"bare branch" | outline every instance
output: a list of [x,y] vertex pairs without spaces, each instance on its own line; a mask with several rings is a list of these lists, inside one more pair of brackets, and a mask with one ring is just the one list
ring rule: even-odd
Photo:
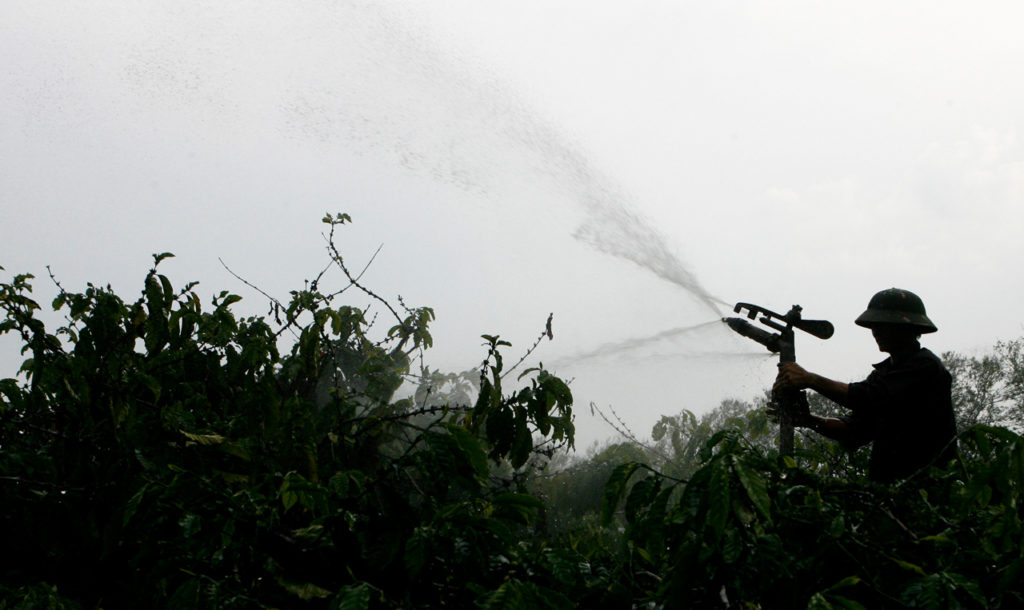
[[591,412],[596,413],[621,436],[630,442],[642,448],[646,451],[656,454],[666,460],[672,459],[666,453],[639,440],[624,421],[618,416],[614,409],[610,406],[608,408],[614,418],[614,422],[593,402],[590,403]]
[[285,307],[280,301],[263,290],[240,276],[227,266],[222,258],[218,257],[218,260],[225,269],[233,276],[237,279],[264,296],[273,303],[283,308]]
[[297,338],[298,334],[291,327],[295,324],[296,320],[287,311],[287,307],[283,305],[280,301],[263,290],[240,276],[227,266],[225,262],[218,256],[218,260],[221,264],[230,274],[243,283],[261,294],[265,297],[275,306],[286,313],[287,317],[287,322],[274,336],[278,336],[287,329]]
[[[380,244],[374,253],[363,268],[355,278],[357,280],[361,279],[361,278],[372,264],[384,245]],[[355,284],[352,282],[350,277],[350,282],[347,286],[325,296],[325,298],[328,302],[336,296],[346,291]],[[328,264],[328,268],[335,263],[333,255],[332,260]]]
[[327,242],[328,249],[332,256],[333,262],[339,266],[352,285],[358,288],[366,294],[383,304],[394,316],[397,321],[401,324],[403,320],[389,302],[358,282],[362,274],[356,277],[353,276],[344,263],[343,259],[334,243],[333,237],[334,233],[334,227],[333,224],[329,236],[323,236]]
[[549,338],[549,340],[553,340],[553,335],[551,329],[551,325],[553,317],[553,313],[549,313],[545,326],[545,330],[539,335],[533,344],[516,363],[506,370],[500,377],[503,379],[525,361],[539,345],[545,336]]

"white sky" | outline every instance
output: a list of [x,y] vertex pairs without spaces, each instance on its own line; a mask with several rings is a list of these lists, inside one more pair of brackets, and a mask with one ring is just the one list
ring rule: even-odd
[[[918,292],[941,331],[923,342],[932,349],[972,352],[1021,335],[1024,204],[1024,40],[1019,33],[1024,6],[1015,2],[539,2],[209,2],[104,1],[87,3],[0,1],[0,264],[10,273],[34,272],[40,296],[52,295],[46,264],[70,290],[108,281],[127,298],[137,293],[153,252],[175,252],[163,269],[178,285],[195,278],[207,292],[229,289],[243,295],[252,313],[266,310],[262,299],[223,270],[216,258],[281,299],[325,262],[319,219],[325,211],[348,211],[356,222],[342,233],[341,247],[356,268],[381,244],[384,248],[364,279],[380,293],[436,308],[434,367],[465,370],[481,360],[480,333],[498,333],[514,343],[510,362],[532,343],[553,311],[555,342],[542,344],[537,358],[556,363],[605,345],[713,320],[717,315],[690,294],[636,264],[599,252],[571,236],[581,226],[630,209],[652,230],[637,248],[663,243],[712,295],[728,302],[751,301],[782,312],[800,302],[807,316],[833,320],[837,336],[826,342],[801,336],[796,354],[807,367],[843,380],[859,379],[880,358],[868,332],[851,324],[875,291],[895,285]],[[610,432],[590,416],[586,404],[611,405],[641,437],[661,414],[707,409],[725,397],[750,398],[772,382],[773,361],[717,325],[609,357],[562,365],[555,371],[574,380],[581,445]],[[0,377],[14,374],[18,360],[10,337],[0,339]]]

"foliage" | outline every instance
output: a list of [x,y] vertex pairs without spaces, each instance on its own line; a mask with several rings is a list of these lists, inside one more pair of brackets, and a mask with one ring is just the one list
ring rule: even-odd
[[[160,267],[170,254],[158,254],[134,302],[90,283],[80,294],[60,289],[51,306],[66,318],[55,331],[43,324],[28,274],[0,284],[0,332],[20,337],[26,357],[18,377],[0,380],[0,531],[9,551],[0,558],[0,608],[232,607],[343,608],[479,607],[484,608],[841,608],[918,607],[1012,608],[1024,606],[1024,440],[1012,429],[984,424],[960,428],[961,457],[946,469],[929,469],[888,487],[866,481],[863,450],[852,455],[813,434],[799,434],[795,457],[779,459],[761,397],[752,403],[733,400],[700,417],[685,412],[659,420],[651,447],[630,438],[572,459],[556,451],[573,445],[572,395],[566,383],[547,370],[504,364],[508,341],[484,334],[485,355],[479,370],[455,374],[411,366],[431,344],[431,308],[394,307],[351,275],[334,246],[334,230],[351,221],[346,215],[328,215],[330,256],[349,281],[336,291],[323,291],[323,272],[283,303],[273,300],[267,316],[240,317],[232,310],[241,297],[221,291],[205,307],[193,283],[176,290]],[[1012,424],[1021,407],[1021,340],[999,344],[990,360],[947,355],[962,420]],[[374,301],[376,310],[341,303],[352,287]],[[837,415],[837,407],[812,396],[812,411]]]
[[[552,560],[541,545],[528,542],[544,505],[508,481],[495,480],[495,473],[523,467],[532,453],[534,434],[558,445],[572,444],[572,396],[564,382],[541,368],[522,373],[523,388],[503,387],[502,339],[488,335],[474,404],[419,401],[427,390],[399,400],[393,397],[410,373],[410,355],[431,345],[429,308],[396,310],[346,272],[350,285],[330,294],[318,290],[323,273],[284,303],[273,301],[269,317],[236,317],[231,308],[241,297],[221,291],[205,309],[192,283],[177,290],[158,267],[170,254],[156,255],[140,297],[132,303],[91,283],[81,294],[61,290],[52,307],[66,316],[64,325],[52,332],[39,319],[29,274],[0,285],[1,332],[20,334],[26,357],[20,377],[0,380],[0,505],[0,536],[13,552],[3,553],[0,586],[3,607],[322,607],[343,608],[449,606],[507,607],[513,600],[561,599]],[[373,337],[375,314],[335,302],[352,285],[378,301],[395,322],[386,332]],[[333,244],[334,229],[350,218],[329,215],[333,263],[345,267]],[[293,341],[286,352],[278,347],[289,335]],[[437,380],[427,370],[421,386]]]
[[[774,449],[775,430],[764,421],[764,397],[752,403],[729,400],[700,418],[686,412],[659,420],[653,431],[654,446],[615,446],[617,459],[572,464],[567,481],[586,481],[580,474],[596,467],[611,469],[600,514],[609,531],[620,531],[613,551],[588,555],[589,561],[610,566],[609,582],[629,592],[624,595],[636,605],[646,603],[658,607],[868,608],[885,607],[1018,607],[1024,604],[1024,497],[1024,440],[1009,429],[987,426],[960,428],[961,459],[948,470],[929,470],[891,487],[870,483],[866,477],[866,450],[849,453],[838,444],[805,430],[798,434],[795,458],[779,459]],[[1013,388],[1012,373],[1024,363],[1012,348],[1016,341],[997,345],[1004,358],[998,382],[1005,388]],[[844,410],[812,392],[811,411],[835,418]],[[575,545],[598,538],[586,524],[565,538]],[[590,485],[560,490],[563,496],[589,492]],[[955,394],[959,411],[963,394]]]
[[652,429],[652,439],[655,443],[653,452],[657,459],[655,464],[661,471],[676,477],[688,478],[700,465],[699,452],[709,438],[720,430],[729,429],[742,430],[747,441],[766,448],[775,443],[774,431],[763,409],[736,399],[726,399],[716,408],[698,417],[687,410],[673,416],[662,416]]
[[574,457],[567,465],[557,460],[545,464],[543,470],[534,474],[529,483],[529,491],[545,502],[548,507],[545,522],[548,532],[559,534],[569,532],[579,527],[589,516],[595,519],[601,513],[605,487],[615,467],[627,462],[648,462],[648,454],[641,446],[627,442],[619,442],[600,447],[593,447],[587,457]]
[[891,488],[819,474],[798,467],[792,458],[782,460],[751,445],[735,432],[723,430],[702,446],[702,465],[684,485],[634,462],[618,466],[608,485],[606,518],[624,500],[625,537],[635,560],[629,573],[660,575],[633,595],[670,607],[762,607],[766,608],[987,607],[1019,607],[1024,601],[1024,533],[1022,507],[1024,483],[1024,439],[1007,429],[978,426],[960,436],[971,457],[945,471],[923,472]]

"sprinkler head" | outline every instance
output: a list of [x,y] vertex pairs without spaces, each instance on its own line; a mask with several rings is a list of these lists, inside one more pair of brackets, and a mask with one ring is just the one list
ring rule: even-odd
[[780,335],[768,332],[753,325],[746,319],[738,317],[723,318],[723,320],[732,330],[763,345],[771,352],[778,352],[780,349],[779,343]]

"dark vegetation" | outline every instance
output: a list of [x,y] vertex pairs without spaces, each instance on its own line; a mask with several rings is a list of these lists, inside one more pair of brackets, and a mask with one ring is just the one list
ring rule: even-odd
[[0,560],[0,608],[410,608],[433,607],[471,608],[736,608],[1024,607],[1024,439],[1024,365],[1021,340],[1000,343],[984,357],[944,356],[956,379],[961,457],[948,468],[923,471],[892,487],[867,482],[864,451],[852,455],[812,435],[798,435],[798,454],[780,460],[761,404],[729,401],[699,419],[685,411],[661,419],[646,446],[631,435],[572,459],[572,396],[566,383],[548,371],[504,360],[509,343],[485,334],[481,369],[454,375],[416,365],[430,341],[430,308],[394,306],[357,281],[333,246],[334,231],[349,218],[329,215],[331,257],[348,281],[327,292],[323,273],[262,317],[237,317],[231,308],[241,297],[222,291],[205,309],[192,283],[176,289],[158,266],[170,255],[157,255],[140,297],[131,302],[92,284],[79,294],[60,289],[52,307],[65,317],[60,329],[46,329],[27,274],[0,285],[0,332],[20,336],[26,359],[18,377],[0,380]]

